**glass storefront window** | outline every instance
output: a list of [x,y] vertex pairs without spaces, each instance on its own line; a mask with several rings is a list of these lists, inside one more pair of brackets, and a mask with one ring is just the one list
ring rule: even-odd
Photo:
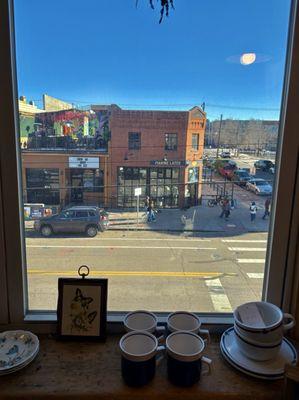
[[60,197],[59,190],[53,190],[59,188],[59,169],[43,169],[27,168],[26,171],[27,202],[28,203],[42,203],[46,205],[58,205],[60,202]]

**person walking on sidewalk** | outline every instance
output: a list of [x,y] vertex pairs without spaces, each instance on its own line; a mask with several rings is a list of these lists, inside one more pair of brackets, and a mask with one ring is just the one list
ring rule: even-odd
[[149,224],[151,222],[155,222],[156,218],[155,220],[154,204],[154,201],[152,200],[150,200],[149,205],[147,209],[148,215],[148,220]]
[[226,198],[224,198],[221,206],[222,207],[222,211],[219,217],[222,218],[224,217],[222,216],[226,216],[227,205],[229,202],[230,201]]
[[250,206],[250,212],[251,222],[254,223],[256,217],[257,209],[256,203],[253,201]]
[[225,219],[227,222],[230,215],[231,211],[231,205],[229,200],[228,200],[225,206]]
[[269,198],[267,198],[264,205],[265,207],[264,215],[263,215],[262,219],[264,219],[265,220],[268,215],[269,217],[270,213],[270,209],[271,199]]

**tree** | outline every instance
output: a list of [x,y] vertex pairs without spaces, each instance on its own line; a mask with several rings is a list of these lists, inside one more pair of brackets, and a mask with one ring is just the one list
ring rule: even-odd
[[[160,16],[159,25],[162,21],[164,16],[164,13],[168,18],[170,8],[174,9],[174,0],[157,0],[158,3],[160,3]],[[152,9],[155,9],[154,4],[154,0],[148,0],[150,5]],[[137,7],[139,0],[136,0],[136,7]]]

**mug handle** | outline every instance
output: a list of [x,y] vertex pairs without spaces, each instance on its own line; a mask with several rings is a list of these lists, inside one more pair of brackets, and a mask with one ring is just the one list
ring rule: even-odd
[[201,335],[206,336],[207,342],[207,344],[210,344],[211,340],[210,339],[210,335],[209,330],[205,329],[200,329],[199,331],[199,335]]
[[201,357],[202,362],[206,364],[208,368],[207,369],[207,370],[202,372],[202,375],[210,375],[212,371],[212,360],[204,356]]
[[162,345],[160,346],[158,346],[157,351],[157,355],[158,355],[156,359],[156,366],[158,366],[164,358],[164,353],[166,349],[166,347]]
[[285,331],[289,330],[295,326],[295,321],[294,317],[290,314],[288,313],[284,313],[283,316],[284,319],[290,319],[291,321],[289,323],[283,324],[283,330]]

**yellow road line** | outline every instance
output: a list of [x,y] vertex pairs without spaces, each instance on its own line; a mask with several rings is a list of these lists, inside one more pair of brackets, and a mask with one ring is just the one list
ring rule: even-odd
[[[89,276],[131,276],[164,277],[200,277],[211,278],[223,276],[235,276],[238,274],[234,273],[208,272],[188,272],[162,271],[91,271]],[[46,275],[69,276],[77,276],[77,273],[72,270],[66,271],[52,271],[33,269],[27,270],[28,274],[37,275]]]

